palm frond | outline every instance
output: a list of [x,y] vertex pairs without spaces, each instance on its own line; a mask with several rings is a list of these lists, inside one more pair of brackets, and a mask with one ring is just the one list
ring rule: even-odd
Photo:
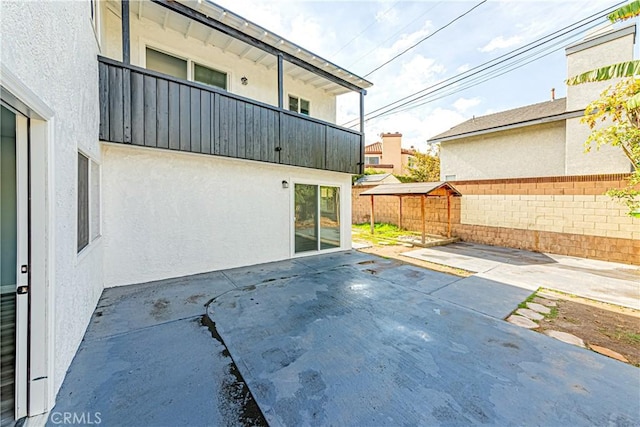
[[640,0],[636,0],[621,7],[608,15],[608,19],[612,22],[622,21],[640,15]]
[[625,62],[614,64],[589,71],[567,79],[566,84],[569,85],[576,85],[589,82],[596,82],[609,80],[614,78],[629,77],[637,75],[640,75],[640,60],[634,60]]

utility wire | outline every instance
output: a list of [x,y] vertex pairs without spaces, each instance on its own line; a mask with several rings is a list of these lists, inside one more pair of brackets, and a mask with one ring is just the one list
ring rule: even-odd
[[359,57],[347,66],[346,68],[349,69],[355,64],[359,62],[362,59],[368,56],[382,45],[386,43],[402,32],[404,30],[409,27],[429,12],[442,3],[443,2],[436,2],[433,6],[426,10],[411,21],[408,24],[401,28],[386,39],[379,43],[378,45]]
[[[343,50],[364,33],[370,28],[374,25],[378,23],[377,19],[374,19],[372,22],[359,33],[350,40],[337,51],[332,54],[334,56]],[[400,2],[399,0],[395,2],[392,6],[382,13],[381,17],[386,15]],[[377,14],[376,17],[377,18]]]
[[[510,63],[504,64],[491,72],[499,74],[488,74],[475,76],[471,80],[463,82],[461,87],[455,87],[444,95],[434,99],[439,99],[462,91],[495,78],[509,72],[542,58],[561,49],[569,43],[576,40],[577,35],[569,35],[538,52],[534,52],[524,57]],[[431,95],[433,95],[449,86],[454,86],[456,82],[444,86],[413,100],[408,102],[404,109],[397,110],[393,109],[388,111],[392,112],[390,113],[407,111],[413,108],[421,106],[434,100]],[[584,29],[586,31],[596,28],[600,24],[596,22]],[[371,119],[387,115],[387,111],[378,115],[368,118]],[[419,101],[424,101],[424,97],[429,100],[415,104],[412,104]],[[395,108],[402,108],[400,106]]]
[[[440,90],[485,71],[516,57],[524,54],[534,49],[592,23],[607,15],[611,10],[626,2],[621,2],[617,4],[580,20],[520,47],[470,69],[422,89],[376,109],[368,113],[366,120],[372,119],[381,116],[378,115],[371,117],[372,114],[388,108],[408,99],[413,98],[406,102],[390,109],[384,113],[397,109],[409,104]],[[358,118],[347,121],[343,126],[347,126],[352,122],[359,122]],[[423,95],[422,94],[434,88],[434,90]],[[454,79],[454,81],[446,85],[444,84]]]
[[[514,64],[509,64],[495,71],[505,70],[497,74],[486,76],[479,76],[470,82],[466,82],[462,87],[455,88],[441,95],[435,93],[433,97],[426,97],[428,98],[417,104],[410,105],[398,110],[394,109],[369,118],[366,120],[370,120],[410,110],[463,91],[503,75],[527,65],[560,50],[565,46],[564,42],[554,44],[554,46],[561,45],[547,52],[537,52],[532,59],[528,59],[532,56],[525,58],[530,60],[524,61],[522,60],[518,61]],[[589,29],[597,27],[598,23],[590,27]]]
[[406,53],[417,46],[451,25],[485,3],[487,2],[487,0],[483,0],[474,6],[470,9],[464,13],[458,16],[443,26],[439,28],[403,51],[382,64],[363,76],[365,78],[382,68]]

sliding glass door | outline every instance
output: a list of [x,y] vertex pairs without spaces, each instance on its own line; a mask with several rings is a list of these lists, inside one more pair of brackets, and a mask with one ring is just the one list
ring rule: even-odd
[[295,215],[294,233],[295,237],[294,248],[295,253],[324,250],[340,247],[340,191],[339,187],[302,184],[295,184],[294,217]]

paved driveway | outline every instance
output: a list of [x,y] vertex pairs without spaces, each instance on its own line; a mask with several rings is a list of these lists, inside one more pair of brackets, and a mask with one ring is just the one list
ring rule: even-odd
[[[500,319],[526,297],[530,291],[488,279],[459,290],[460,278],[351,251],[106,290],[62,387],[55,411],[100,412],[104,425],[172,426],[183,425],[230,425],[259,423],[265,420],[274,425],[615,425],[640,425],[640,369],[507,323]],[[213,298],[206,311],[224,345],[199,323],[206,302]],[[256,414],[255,402],[264,416]]]

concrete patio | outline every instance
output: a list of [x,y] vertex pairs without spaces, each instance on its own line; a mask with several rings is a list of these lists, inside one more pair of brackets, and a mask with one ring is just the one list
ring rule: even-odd
[[[103,425],[175,426],[180,425],[283,425],[636,425],[640,424],[640,369],[502,321],[531,291],[487,278],[473,276],[465,279],[353,251],[330,254],[105,290],[58,396],[55,411],[100,412]],[[201,326],[204,312],[215,325]]]

